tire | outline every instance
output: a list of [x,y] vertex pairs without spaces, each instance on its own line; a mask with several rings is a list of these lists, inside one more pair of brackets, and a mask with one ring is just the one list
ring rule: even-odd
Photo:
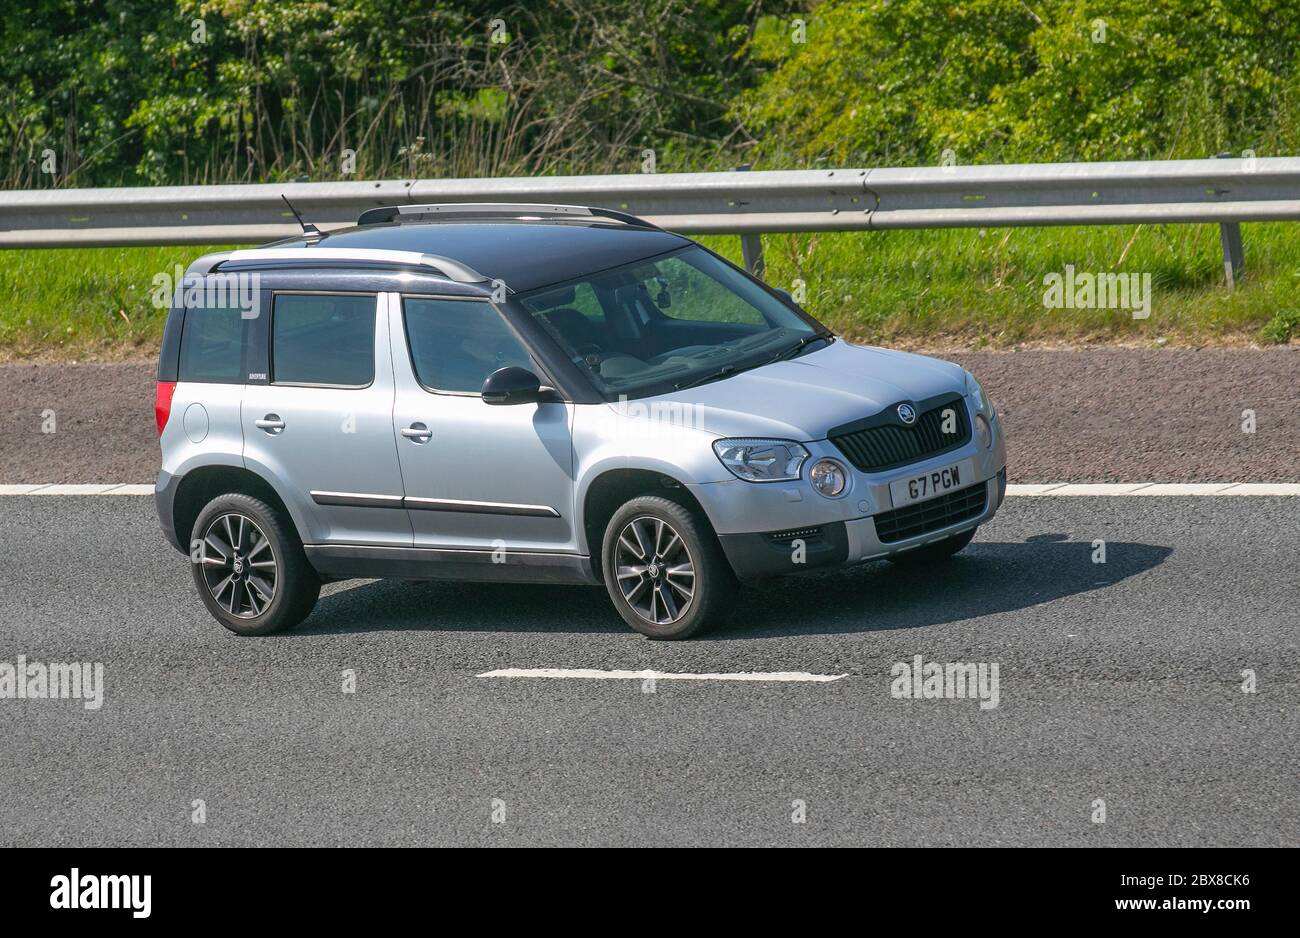
[[899,554],[889,555],[886,559],[895,564],[902,566],[915,566],[944,561],[965,548],[972,541],[977,529],[973,528],[968,531],[957,534],[935,543]]
[[[308,616],[318,599],[321,582],[306,557],[296,532],[275,510],[262,501],[244,494],[224,494],[210,501],[197,518],[191,534],[191,566],[195,584],[210,613],[229,630],[242,636],[261,636],[290,629]],[[273,566],[267,566],[267,553]]]
[[[640,496],[629,501],[615,512],[605,530],[602,549],[602,565],[606,586],[614,606],[628,625],[652,639],[671,640],[689,638],[719,621],[728,610],[739,586],[709,525],[678,503],[659,496]],[[635,581],[630,573],[639,567]],[[648,563],[637,563],[648,556]],[[623,576],[618,575],[622,561]]]

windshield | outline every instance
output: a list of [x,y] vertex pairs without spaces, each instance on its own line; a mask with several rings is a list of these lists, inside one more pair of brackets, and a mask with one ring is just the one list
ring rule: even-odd
[[522,297],[520,302],[547,330],[608,399],[660,393],[722,377],[794,353],[813,338],[826,333],[744,275],[696,245],[679,252],[606,271],[557,287],[550,287]]

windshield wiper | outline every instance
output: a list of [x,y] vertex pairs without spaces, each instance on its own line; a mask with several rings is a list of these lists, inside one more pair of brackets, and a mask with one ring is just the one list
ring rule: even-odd
[[674,390],[682,390],[728,377],[737,372],[738,369],[733,365],[726,365],[716,371],[708,373],[704,375],[694,379],[679,382],[674,385]]
[[832,334],[828,332],[818,332],[803,337],[792,347],[782,351],[768,361],[768,363],[788,359],[795,357],[806,347],[813,342],[819,340],[828,340],[832,338]]
[[834,334],[827,332],[820,332],[802,337],[794,346],[783,350],[772,357],[742,366],[728,365],[697,378],[675,384],[673,389],[680,390],[723,379],[737,373],[754,369],[793,357],[814,341],[832,339]]

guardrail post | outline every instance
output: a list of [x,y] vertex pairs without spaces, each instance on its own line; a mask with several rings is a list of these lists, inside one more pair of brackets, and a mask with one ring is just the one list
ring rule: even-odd
[[[765,271],[765,264],[763,256],[761,234],[743,234],[740,236],[743,261],[746,270],[759,279],[763,278]],[[743,164],[737,171],[750,171],[750,164]]]
[[745,268],[756,277],[762,279],[765,272],[765,263],[763,258],[761,236],[757,234],[742,234],[741,239],[742,253]]
[[1234,222],[1220,224],[1220,233],[1226,283],[1229,289],[1234,289],[1237,283],[1244,276],[1244,251],[1240,227],[1239,223]]
[[[1229,289],[1235,289],[1236,283],[1244,277],[1244,250],[1239,222],[1220,223],[1220,235],[1226,284]],[[1220,159],[1235,158],[1233,153],[1222,153],[1215,156]]]

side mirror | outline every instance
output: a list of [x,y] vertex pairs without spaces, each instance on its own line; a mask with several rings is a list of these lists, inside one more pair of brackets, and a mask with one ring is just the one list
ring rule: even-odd
[[539,402],[541,396],[541,387],[539,378],[531,371],[515,366],[508,366],[497,370],[487,377],[481,389],[481,396],[485,403],[495,405],[510,405]]

